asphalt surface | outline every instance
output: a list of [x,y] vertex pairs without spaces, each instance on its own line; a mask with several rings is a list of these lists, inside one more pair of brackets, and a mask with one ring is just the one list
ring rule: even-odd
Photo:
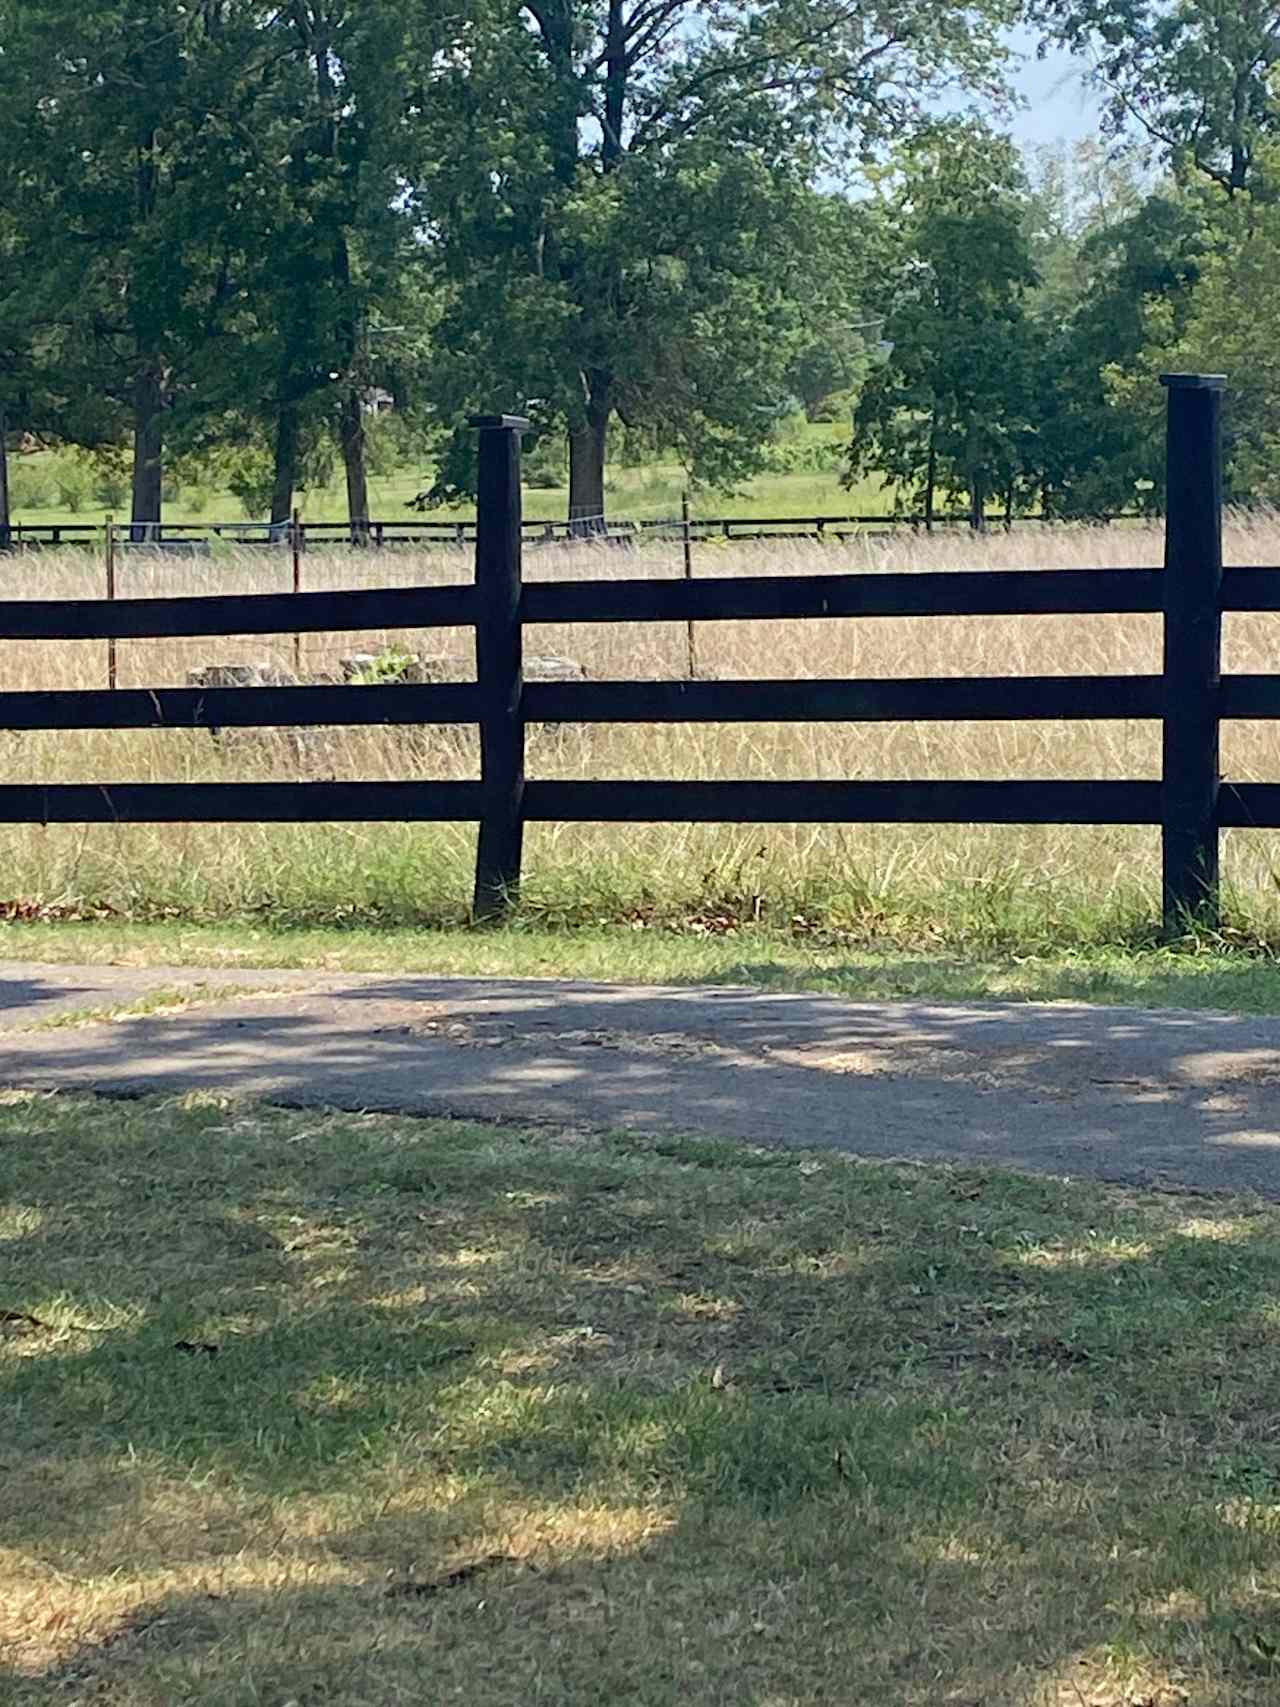
[[[536,980],[485,980],[238,970],[85,968],[0,963],[0,1085],[134,1094],[209,1088],[290,1104],[721,1136],[763,1144],[828,1146],[866,1156],[979,1162],[1165,1187],[1253,1192],[1280,1199],[1280,1020],[1199,1012],[1045,1004],[856,1003],[822,996],[760,994],[739,989],[647,988]],[[170,1014],[70,1024],[77,1016],[184,989],[195,1001]]]

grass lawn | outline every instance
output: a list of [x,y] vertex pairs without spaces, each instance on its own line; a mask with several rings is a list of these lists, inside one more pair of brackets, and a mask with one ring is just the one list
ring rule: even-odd
[[[732,495],[703,489],[690,495],[695,516],[801,516],[891,513],[894,503],[878,479],[862,479],[852,491],[841,486],[838,468],[766,473],[746,481]],[[606,487],[609,504],[621,518],[678,518],[682,493],[689,485],[687,474],[676,461],[626,467],[614,461]],[[91,523],[102,525],[107,508],[87,493],[78,509],[72,510],[57,495],[53,485],[58,459],[48,452],[14,459],[14,468],[25,470],[30,478],[50,481],[49,501],[38,510],[15,504],[14,521],[30,524]],[[426,460],[369,479],[371,514],[379,520],[413,519],[408,504],[433,481],[432,467]],[[165,506],[165,517],[173,523],[244,519],[243,506],[232,493],[207,486],[187,486]],[[345,477],[338,465],[326,486],[299,494],[304,519],[315,522],[347,519]],[[837,454],[848,441],[848,424],[795,422],[790,424],[790,436],[799,446],[837,446]],[[567,485],[554,488],[527,488],[525,510],[532,519],[565,519],[568,494]],[[475,508],[464,504],[427,513],[442,519],[471,518]],[[117,506],[117,519],[127,516],[127,502]]]
[[0,1105],[0,1696],[8,1707],[438,1703],[714,1703],[1261,1707],[1280,1692],[1280,1211],[1253,1203],[1159,1197],[980,1170],[867,1165],[834,1155],[264,1109],[209,1098],[128,1103],[7,1093]]
[[1207,944],[1198,949],[1130,950],[1101,947],[1073,952],[963,954],[878,948],[767,929],[742,928],[720,935],[708,924],[677,930],[636,930],[621,926],[555,930],[521,925],[503,929],[273,929],[259,924],[144,924],[108,919],[97,923],[0,923],[0,959],[92,964],[317,968],[341,972],[386,971],[445,975],[563,977],[636,983],[747,985],[770,991],[822,991],[857,999],[1066,1000],[1280,1014],[1280,957]]

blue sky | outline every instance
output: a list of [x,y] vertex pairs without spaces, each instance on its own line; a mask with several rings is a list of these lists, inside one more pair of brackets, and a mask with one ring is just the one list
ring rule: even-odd
[[1035,57],[1036,39],[1032,31],[1020,30],[1014,33],[1014,45],[1022,63],[1014,69],[1013,81],[1020,94],[1029,102],[1028,109],[1018,114],[1011,128],[1017,140],[1027,146],[1073,141],[1098,132],[1099,105],[1095,95],[1083,86],[1084,63],[1058,50],[1041,62]]

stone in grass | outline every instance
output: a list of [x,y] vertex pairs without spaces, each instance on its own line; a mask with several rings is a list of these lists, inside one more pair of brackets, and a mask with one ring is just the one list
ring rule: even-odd
[[[408,654],[400,671],[392,677],[382,676],[383,680],[392,680],[409,685],[443,682],[459,679],[460,661],[440,656]],[[527,681],[560,682],[586,680],[589,674],[582,662],[555,655],[534,655],[524,658],[523,674]],[[367,682],[378,679],[387,666],[387,654],[360,653],[341,658],[342,678],[348,682]]]
[[190,688],[223,689],[257,687],[297,686],[298,678],[291,672],[271,664],[230,663],[203,666],[188,671],[187,681]]
[[589,674],[585,666],[578,661],[555,655],[535,655],[524,659],[523,673],[525,680],[543,682],[562,682],[586,680]]
[[[188,687],[200,689],[233,689],[298,686],[300,679],[291,671],[270,663],[224,663],[204,666],[187,671]],[[316,760],[327,751],[331,731],[316,727],[223,727],[210,724],[209,729],[212,738],[218,743],[242,745],[270,743],[283,743],[301,759]]]

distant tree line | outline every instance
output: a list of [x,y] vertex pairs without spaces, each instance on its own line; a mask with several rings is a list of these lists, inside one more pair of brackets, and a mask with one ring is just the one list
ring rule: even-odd
[[1089,58],[1105,102],[1101,136],[1071,149],[1041,150],[1027,160],[987,126],[957,120],[903,146],[879,177],[877,203],[890,233],[878,288],[865,297],[883,313],[884,358],[863,390],[854,421],[849,478],[875,472],[893,481],[901,503],[929,512],[941,493],[965,495],[975,520],[993,508],[1063,517],[1097,517],[1163,502],[1163,443],[1158,374],[1181,367],[1229,372],[1227,427],[1230,494],[1237,502],[1280,500],[1280,72],[1280,6],[1265,0],[1033,0],[1028,14],[1045,36]]
[[[431,460],[434,502],[469,492],[474,475],[469,413],[519,408],[535,422],[537,454],[565,459],[571,515],[602,516],[611,442],[678,456],[692,480],[727,490],[767,464],[778,421],[790,411],[851,420],[849,478],[882,477],[906,504],[1092,516],[1160,499],[1159,429],[1150,380],[1162,365],[1229,366],[1236,389],[1230,424],[1235,496],[1276,497],[1280,393],[1269,381],[1280,343],[1280,110],[1273,81],[1280,17],[1272,0],[900,0],[888,11],[865,0],[85,0],[0,0],[0,402],[12,439],[75,447],[128,481],[134,524],[159,521],[167,472],[195,469],[281,522],[307,487],[342,466],[353,525],[368,521],[372,398],[390,395],[396,454]],[[1020,19],[1092,58],[1107,96],[1104,136],[1078,149],[1025,159],[999,129],[1007,101],[1004,31]]]

